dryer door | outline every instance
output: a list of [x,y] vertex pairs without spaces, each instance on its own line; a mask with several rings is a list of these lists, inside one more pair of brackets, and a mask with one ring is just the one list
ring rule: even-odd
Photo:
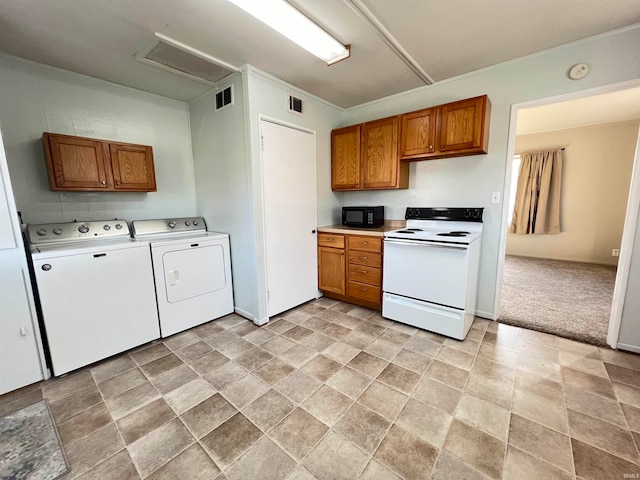
[[169,303],[175,303],[223,289],[226,285],[228,280],[225,274],[224,250],[222,245],[210,245],[189,248],[181,250],[176,250],[164,253],[162,258],[163,264],[166,298]]

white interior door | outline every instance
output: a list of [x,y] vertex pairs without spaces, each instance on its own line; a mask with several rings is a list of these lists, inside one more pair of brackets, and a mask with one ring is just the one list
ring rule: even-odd
[[317,297],[317,247],[315,231],[317,226],[316,197],[316,179],[315,134],[261,120],[263,188],[268,302],[268,313],[270,317]]

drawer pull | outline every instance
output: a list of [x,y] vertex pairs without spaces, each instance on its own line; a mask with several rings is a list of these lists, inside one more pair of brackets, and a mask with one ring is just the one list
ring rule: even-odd
[[363,291],[368,291],[368,288],[362,287],[360,287],[360,290]]
[[367,271],[365,270],[361,270],[360,273],[365,274],[367,274]]
[[368,257],[360,257],[361,260],[368,260]]
[[362,245],[366,245],[369,243],[366,241],[362,241],[361,243]]

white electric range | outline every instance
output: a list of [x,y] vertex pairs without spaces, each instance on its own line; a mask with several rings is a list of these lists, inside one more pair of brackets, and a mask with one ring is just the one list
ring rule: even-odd
[[131,238],[128,223],[124,220],[108,220],[29,225],[27,231],[48,346],[54,375],[58,376],[158,338],[160,334],[149,244],[135,241]]
[[462,340],[466,337],[475,315],[482,226],[483,208],[407,208],[405,217],[407,221],[405,228],[384,233],[384,248],[382,315],[387,318]]

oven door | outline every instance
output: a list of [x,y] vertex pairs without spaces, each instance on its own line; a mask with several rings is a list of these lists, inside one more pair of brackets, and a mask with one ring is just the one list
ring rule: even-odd
[[464,245],[440,242],[430,242],[394,239],[384,239],[384,246],[383,291],[389,293],[459,309],[464,309],[467,296],[467,290],[469,267],[469,245]]

